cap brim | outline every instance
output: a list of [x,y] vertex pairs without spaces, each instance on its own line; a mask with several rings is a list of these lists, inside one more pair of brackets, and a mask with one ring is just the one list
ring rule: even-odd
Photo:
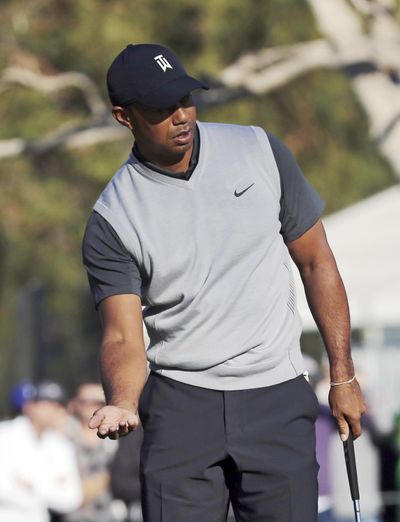
[[165,109],[178,104],[181,99],[197,89],[210,89],[207,85],[200,81],[188,75],[184,75],[163,85],[155,91],[148,94],[138,101],[150,107],[158,109]]

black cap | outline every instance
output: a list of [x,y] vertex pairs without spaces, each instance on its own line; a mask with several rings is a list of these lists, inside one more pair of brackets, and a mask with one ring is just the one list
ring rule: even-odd
[[64,404],[67,402],[67,396],[65,391],[60,384],[57,383],[57,382],[45,380],[38,383],[34,385],[34,391],[31,400],[36,401],[52,401]]
[[115,106],[125,106],[135,102],[139,102],[150,107],[164,109],[175,105],[185,96],[189,94],[194,90],[200,88],[209,89],[204,83],[188,75],[176,56],[171,50],[163,46],[154,44],[140,44],[134,45],[130,44],[116,57],[109,68],[107,75],[107,84],[108,92],[111,102]]

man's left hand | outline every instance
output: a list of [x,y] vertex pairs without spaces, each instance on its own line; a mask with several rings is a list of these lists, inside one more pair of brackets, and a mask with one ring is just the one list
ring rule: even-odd
[[365,413],[366,408],[360,387],[356,379],[349,384],[345,384],[338,386],[332,386],[329,393],[329,401],[333,415],[336,419],[338,424],[339,432],[342,441],[347,440],[351,429],[354,438],[360,437],[362,431],[361,426],[361,416]]

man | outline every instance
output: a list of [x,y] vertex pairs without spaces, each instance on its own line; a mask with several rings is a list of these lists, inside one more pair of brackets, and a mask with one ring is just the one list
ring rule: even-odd
[[[323,205],[319,197],[306,182],[290,153],[278,139],[256,127],[202,123],[197,121],[192,91],[206,86],[188,75],[171,50],[155,44],[128,45],[116,58],[108,70],[107,82],[114,118],[132,132],[135,138],[132,154],[110,182],[95,205],[85,235],[83,251],[92,291],[103,321],[101,367],[107,406],[96,411],[89,424],[102,437],[116,438],[137,427],[139,402],[144,434],[141,456],[142,502],[144,521],[225,521],[230,498],[237,521],[311,522],[317,519],[317,471],[314,424],[318,410],[317,399],[303,376],[304,368],[299,343],[300,330],[289,258],[289,253],[300,270],[310,306],[324,340],[331,363],[331,403],[343,440],[350,433],[360,436],[360,416],[365,408],[355,376],[349,345],[349,318],[346,294],[320,220]],[[149,379],[142,330],[142,307],[150,342],[147,353],[151,371]]]
[[0,423],[0,460],[1,464],[0,483],[0,520],[10,522],[50,522],[50,509],[54,515],[68,513],[78,508],[82,500],[81,484],[74,449],[67,439],[59,430],[65,419],[66,414],[64,405],[65,395],[61,387],[55,382],[43,381],[37,385],[29,387],[29,397],[26,386],[21,415],[11,420]]

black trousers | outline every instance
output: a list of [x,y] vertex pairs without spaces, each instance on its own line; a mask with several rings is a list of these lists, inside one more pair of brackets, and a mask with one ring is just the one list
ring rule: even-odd
[[226,522],[229,500],[231,500],[237,522],[315,522],[317,518],[317,479],[318,465],[315,458],[315,420],[318,413],[318,404],[315,394],[303,376],[277,385],[249,390],[223,391],[210,390],[182,383],[151,373],[140,400],[140,415],[144,429],[144,438],[141,453],[141,469],[142,503],[144,522]]

